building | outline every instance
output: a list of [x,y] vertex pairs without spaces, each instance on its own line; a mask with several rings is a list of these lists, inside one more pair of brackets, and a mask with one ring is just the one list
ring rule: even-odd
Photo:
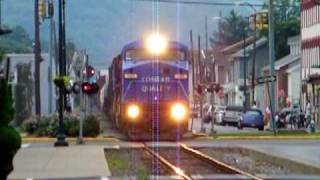
[[[284,107],[288,105],[288,101],[291,104],[298,104],[300,101],[301,91],[301,60],[300,55],[301,49],[300,36],[289,37],[287,42],[290,47],[290,54],[280,59],[275,62],[275,70],[277,78],[276,85],[276,110],[279,110]],[[264,67],[267,69],[270,67]]]
[[[241,41],[229,46],[221,51],[225,54],[225,58],[228,62],[228,66],[227,81],[224,87],[225,99],[225,103],[229,105],[238,105],[242,106],[244,102],[245,98],[244,93],[244,78],[246,78],[246,95],[247,105],[249,105],[253,102],[252,97],[252,66],[253,58],[252,53],[254,49],[253,46],[253,37],[246,38],[246,45],[244,49],[243,47],[244,41]],[[269,63],[268,56],[268,40],[264,37],[256,40],[256,54],[255,73],[255,77],[259,77],[263,75],[262,72],[263,67]],[[259,85],[255,84],[255,100],[260,108],[264,108],[266,103],[265,100],[264,89],[264,85]],[[244,77],[244,72],[245,60],[246,62],[246,77]]]
[[[313,112],[319,112],[319,93],[320,75],[320,71],[319,67],[320,63],[320,2],[317,0],[302,0],[301,3],[301,52],[302,64],[301,69],[303,84],[302,89],[303,91],[302,104],[306,104],[306,100],[310,100],[313,107],[316,107],[316,111]],[[317,114],[314,114],[314,118],[318,119]]]
[[[56,111],[56,98],[55,87],[52,80],[53,78],[54,63],[53,62],[50,70],[49,54],[44,53],[40,55],[42,59],[40,66],[40,86],[41,108],[41,115],[50,115]],[[29,65],[31,73],[31,79],[33,89],[26,89],[32,92],[32,114],[35,114],[35,109],[34,90],[34,53],[29,54],[6,54],[5,59],[10,59],[10,81],[12,85],[13,89],[13,95],[15,95],[15,89],[17,88],[19,81],[22,77],[18,76],[17,68],[19,64],[24,64]],[[18,101],[20,99],[15,99]]]

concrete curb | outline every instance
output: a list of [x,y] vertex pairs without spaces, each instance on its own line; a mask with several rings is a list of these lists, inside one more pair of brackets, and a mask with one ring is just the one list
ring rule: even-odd
[[[30,142],[55,142],[56,140],[56,138],[42,137],[23,137],[22,140],[23,143]],[[121,141],[119,139],[110,137],[106,138],[99,137],[97,138],[83,138],[84,141],[89,142],[117,142]],[[77,140],[77,138],[67,138],[65,139],[69,142],[76,142]]]

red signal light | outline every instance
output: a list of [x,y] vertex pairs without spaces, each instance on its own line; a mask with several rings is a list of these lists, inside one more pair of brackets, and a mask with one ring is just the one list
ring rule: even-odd
[[82,73],[86,76],[87,76],[91,77],[95,75],[96,72],[95,68],[91,66],[88,66],[84,69],[83,69]]
[[90,72],[91,72],[90,74],[92,77],[95,73],[95,69],[93,67]]
[[98,93],[99,89],[99,87],[97,83],[92,83],[84,82],[86,83],[82,83],[81,88],[83,92],[83,93],[88,94],[94,94]]

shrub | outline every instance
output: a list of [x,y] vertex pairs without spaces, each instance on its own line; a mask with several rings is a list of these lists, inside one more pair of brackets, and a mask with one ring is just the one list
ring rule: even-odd
[[[23,124],[23,130],[29,134],[39,136],[39,137],[44,136],[56,137],[57,134],[59,129],[59,121],[57,116],[52,116],[50,117],[34,117],[30,118],[26,121]],[[89,137],[95,137],[99,135],[100,131],[100,124],[96,117],[94,116],[89,116],[84,120],[83,129],[83,135]],[[79,121],[80,121],[79,117],[75,116],[70,116],[70,115],[64,117],[64,127],[66,136],[73,137],[77,137],[79,133]]]
[[36,119],[38,119],[37,124],[37,128],[34,133],[37,136],[48,136],[49,128],[50,120],[52,120],[48,117],[43,117],[39,118]]
[[0,79],[0,126],[7,126],[13,119],[15,111],[13,107],[13,101],[12,97],[11,86],[9,85],[8,84],[6,80],[2,79]]
[[29,134],[33,134],[37,128],[37,119],[36,117],[32,117],[28,119],[24,122],[23,121],[22,130]]
[[15,151],[19,149],[21,145],[21,139],[20,135],[14,128],[10,127],[0,126],[0,140],[1,148],[4,150],[11,151]]
[[74,137],[78,136],[79,132],[79,123],[80,119],[77,117],[73,116],[69,116],[65,118],[65,124],[64,122],[65,132],[67,136]]
[[86,116],[88,117],[84,120],[84,127],[83,125],[84,131],[84,136],[93,137],[95,137],[99,135],[100,133],[100,124],[98,120],[95,116],[91,115],[90,116]]

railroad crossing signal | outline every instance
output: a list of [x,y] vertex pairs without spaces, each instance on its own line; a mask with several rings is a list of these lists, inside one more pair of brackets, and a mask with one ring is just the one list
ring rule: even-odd
[[83,70],[83,75],[88,76],[86,77],[91,77],[95,75],[96,71],[94,67],[90,66],[88,66],[84,69]]
[[265,76],[257,78],[257,80],[256,80],[258,84],[262,84],[270,82],[276,81],[276,76],[274,76],[268,75],[270,76]]
[[98,84],[97,83],[93,83],[85,82],[81,84],[81,88],[83,92],[83,93],[88,94],[94,94],[98,93],[99,89],[100,89]]

